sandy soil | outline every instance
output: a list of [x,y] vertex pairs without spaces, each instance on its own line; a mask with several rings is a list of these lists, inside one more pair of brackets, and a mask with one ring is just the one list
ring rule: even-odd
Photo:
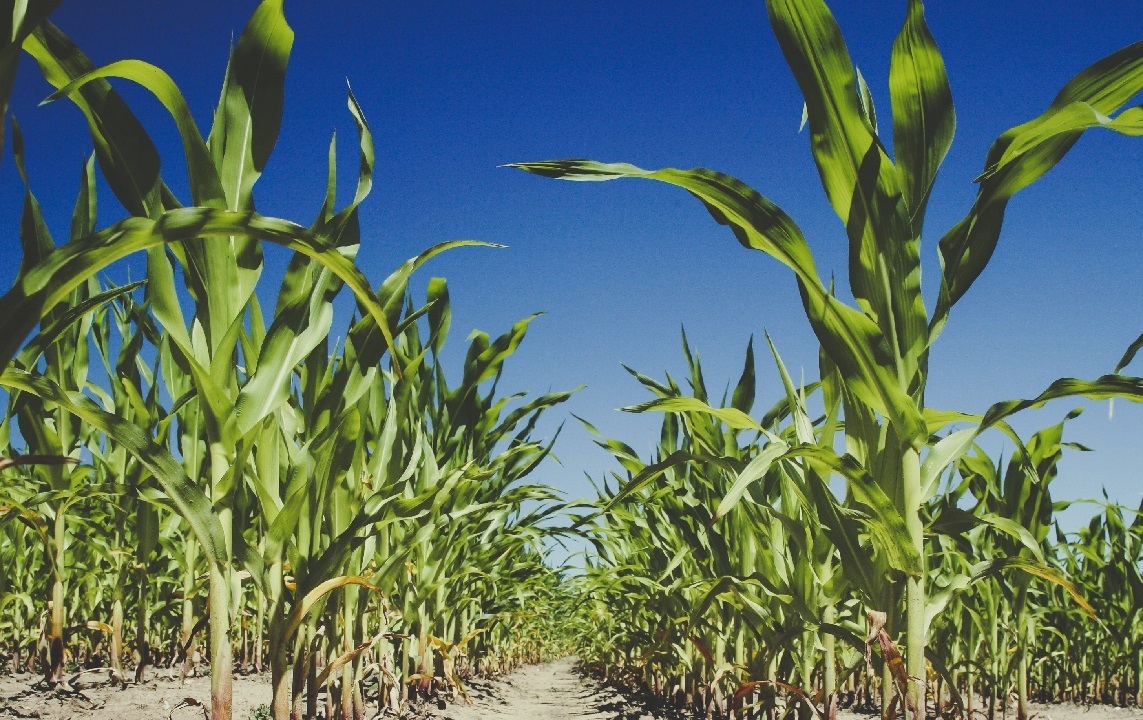
[[[665,720],[679,716],[658,711],[577,673],[574,659],[567,659],[524,668],[496,681],[473,680],[468,690],[473,704],[456,703],[439,710],[435,705],[412,708],[407,717],[423,720],[479,720],[500,718],[507,720]],[[143,686],[118,689],[105,684],[106,675],[87,674],[73,684],[79,693],[33,689],[36,677],[30,675],[0,677],[0,720],[12,718],[40,718],[44,720],[197,720],[206,716],[202,707],[195,704],[209,702],[209,678],[191,678],[182,686],[177,679],[160,673]],[[1085,707],[1066,705],[1034,706],[1035,720],[1143,720],[1143,709],[1102,706]],[[258,706],[269,703],[271,694],[268,677],[236,677],[234,684],[234,720],[249,720]],[[842,710],[837,720],[870,720],[870,716]]]
[[468,690],[474,705],[461,703],[439,710],[429,711],[427,717],[443,720],[483,720],[487,718],[501,718],[513,720],[562,720],[573,719],[610,720],[621,718],[627,720],[655,720],[655,715],[611,689],[583,677],[575,672],[575,659],[563,659],[550,663],[525,667],[499,680],[486,683],[476,682]]
[[[1033,702],[1031,720],[1143,720],[1143,709],[1135,707],[1124,708],[1105,705],[1084,706],[1067,703],[1047,705]],[[838,720],[876,720],[876,715],[861,714],[842,709],[838,714]],[[1014,700],[1007,715],[1007,720],[1016,720]],[[977,710],[973,712],[975,720],[984,720],[988,717]]]
[[[206,716],[203,707],[193,703],[205,703],[209,708],[210,686],[209,677],[191,677],[181,686],[176,676],[170,677],[162,670],[141,686],[130,685],[123,690],[106,684],[107,674],[87,673],[73,685],[78,693],[33,689],[38,677],[30,675],[0,677],[0,719],[17,718],[40,718],[46,720],[86,720],[90,719],[129,720],[201,720]],[[234,681],[234,720],[247,720],[252,717],[256,707],[270,702],[272,693],[268,676],[235,676]]]
[[[419,717],[437,720],[480,720],[495,718],[511,720],[566,720],[579,718],[597,720],[665,720],[685,717],[672,711],[652,708],[581,675],[576,670],[574,659],[566,659],[547,664],[526,667],[498,681],[474,684],[470,691],[474,704],[469,706],[463,704],[451,705],[443,710],[423,710]],[[1035,704],[1033,708],[1033,720],[1143,720],[1143,710],[1136,708],[1118,708],[1109,706],[1043,705]],[[843,710],[839,713],[838,720],[872,720],[877,717]],[[1014,710],[1008,714],[1008,720],[1015,720]]]
[[[574,659],[566,659],[547,664],[526,667],[498,681],[476,684],[470,690],[474,705],[451,705],[443,710],[432,710],[421,716],[441,720],[480,720],[495,718],[511,720],[566,720],[579,718],[597,720],[663,720],[683,717],[673,712],[652,708],[580,675],[576,670]],[[1143,720],[1143,709],[1106,706],[1046,705],[1034,704],[1032,720]],[[843,710],[839,713],[838,720],[871,720],[876,717]],[[1008,720],[1015,720],[1014,708],[1008,715]]]

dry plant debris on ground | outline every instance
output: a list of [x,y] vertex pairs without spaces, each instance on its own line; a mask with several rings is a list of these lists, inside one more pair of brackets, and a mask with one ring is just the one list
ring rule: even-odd
[[[656,708],[580,673],[575,657],[526,666],[498,680],[472,680],[467,688],[473,704],[456,703],[441,709],[430,703],[407,709],[408,720],[480,720],[500,718],[507,720],[663,720],[686,717],[670,709]],[[128,685],[124,690],[105,684],[94,685],[97,676],[87,675],[85,684],[77,684],[75,693],[36,690],[32,687],[37,679],[30,675],[0,677],[0,718],[38,718],[42,720],[173,720],[202,718],[210,696],[209,677],[191,677],[181,686],[176,677],[161,675],[140,686]],[[1143,710],[1102,705],[1090,706],[1061,704],[1033,706],[1037,720],[1143,720]],[[266,676],[238,676],[234,683],[234,717],[243,720],[256,717],[257,710],[271,701],[271,687]],[[871,717],[844,710],[839,713],[839,720],[857,720]]]

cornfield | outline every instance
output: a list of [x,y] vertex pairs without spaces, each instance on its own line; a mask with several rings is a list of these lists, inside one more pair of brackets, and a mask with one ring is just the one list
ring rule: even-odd
[[[0,466],[0,657],[10,672],[38,672],[43,686],[67,690],[85,672],[105,672],[115,686],[145,685],[160,671],[211,675],[210,717],[230,720],[234,674],[268,673],[272,718],[362,718],[430,698],[466,699],[471,678],[575,653],[590,671],[706,715],[834,718],[840,706],[915,718],[1006,714],[1013,694],[1019,720],[1030,718],[1032,701],[1143,704],[1143,509],[1103,501],[1087,526],[1068,532],[1057,515],[1071,504],[1050,492],[1063,455],[1089,449],[1064,437],[1077,409],[1030,436],[1017,433],[1008,419],[1063,398],[1143,402],[1143,380],[1126,374],[1143,337],[1102,378],[1057,380],[1032,398],[997,402],[981,414],[928,406],[929,351],[997,248],[1007,202],[1054,167],[1088,129],[1143,135],[1143,106],[1127,107],[1143,90],[1143,41],[1116,52],[1074,75],[1042,114],[1001,134],[986,156],[973,206],[935,243],[942,267],[935,309],[925,309],[920,274],[926,207],[956,126],[949,79],[919,0],[909,0],[889,69],[892,148],[884,144],[867,81],[855,68],[836,22],[821,0],[769,0],[770,22],[804,99],[803,120],[825,194],[849,238],[849,302],[819,273],[810,244],[789,215],[743,182],[711,170],[654,169],[577,159],[515,164],[531,174],[573,180],[652,179],[687,190],[745,247],[765,253],[793,272],[806,318],[820,346],[816,382],[795,382],[770,337],[765,342],[784,393],[759,399],[753,340],[734,388],[712,395],[696,351],[683,335],[687,384],[630,371],[651,398],[626,410],[663,416],[659,443],[646,455],[580,421],[618,465],[587,501],[570,502],[541,479],[560,432],[544,439],[536,429],[576,392],[503,393],[499,379],[537,316],[525,317],[497,336],[472,332],[460,369],[445,366],[452,314],[446,279],[410,285],[442,253],[482,252],[489,243],[463,239],[430,246],[377,283],[357,265],[372,240],[358,218],[378,168],[373,134],[352,91],[345,100],[356,134],[352,200],[339,206],[338,142],[331,140],[324,203],[311,221],[260,215],[254,189],[269,163],[285,113],[284,90],[294,35],[280,0],[262,0],[233,45],[210,129],[204,135],[179,87],[162,69],[138,59],[97,66],[49,18],[59,1],[7,2],[0,65],[0,106],[5,113],[23,50],[55,91],[47,101],[72,104],[86,122],[94,151],[82,164],[67,240],[57,244],[32,189],[25,163],[35,156],[13,116],[6,145],[26,190],[16,227],[22,255],[15,283],[0,299],[0,384],[5,390]],[[177,130],[182,157],[167,158],[115,86],[123,84],[153,95]],[[102,272],[135,253],[146,259],[144,280],[115,285]],[[268,241],[292,252],[286,271],[270,279],[262,248]],[[98,188],[109,187],[123,220],[97,227]],[[585,544],[584,560],[555,564],[548,551],[566,541]],[[1006,458],[987,455],[982,435],[1002,435],[1012,449]]]

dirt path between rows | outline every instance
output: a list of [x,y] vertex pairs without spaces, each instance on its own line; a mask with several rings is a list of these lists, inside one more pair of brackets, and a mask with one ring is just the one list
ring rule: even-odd
[[[474,679],[467,690],[474,704],[456,703],[439,710],[433,705],[410,708],[405,717],[423,720],[483,720],[488,717],[515,720],[550,720],[584,719],[601,720],[655,720],[656,716],[612,690],[580,675],[576,670],[576,659],[569,658],[549,663],[525,667],[497,680]],[[202,720],[204,713],[199,703],[209,703],[209,679],[205,677],[190,678],[183,686],[165,673],[152,678],[146,685],[121,689],[109,686],[97,676],[88,676],[87,680],[99,682],[84,688],[82,696],[58,692],[33,689],[34,676],[0,677],[0,720],[35,718],[45,720]],[[255,709],[270,702],[271,690],[268,677],[238,677],[234,684],[234,720],[248,720],[258,716]]]
[[[660,720],[696,717],[667,708],[646,706],[636,698],[623,694],[578,672],[576,658],[566,658],[554,662],[524,667],[498,680],[488,682],[474,681],[469,689],[473,705],[457,704],[442,710],[423,710],[413,717],[436,720],[568,720],[579,719],[602,720]],[[1045,705],[1034,703],[1032,707],[1032,720],[1143,720],[1143,709],[1136,707],[1127,708],[1104,705],[1085,706],[1068,703]],[[843,710],[838,713],[838,720],[877,720],[877,716]],[[1014,708],[1010,708],[1007,720],[1015,720]],[[979,720],[985,715],[973,714]]]
[[655,716],[611,689],[577,673],[575,658],[565,658],[554,662],[524,667],[499,680],[485,683],[477,680],[469,689],[473,705],[461,703],[430,712],[428,717],[444,720],[482,720],[500,718],[508,720],[654,720]]

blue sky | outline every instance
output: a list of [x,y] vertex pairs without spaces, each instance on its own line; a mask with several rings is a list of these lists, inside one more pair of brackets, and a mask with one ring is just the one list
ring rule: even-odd
[[[535,391],[589,386],[564,407],[643,451],[657,436],[658,418],[618,413],[615,408],[647,399],[621,362],[650,375],[683,374],[678,329],[685,326],[715,388],[738,378],[747,339],[769,330],[790,368],[816,374],[816,349],[788,272],[764,255],[745,250],[685,192],[652,183],[563,184],[498,167],[507,162],[572,157],[676,167],[705,166],[738,176],[788,210],[809,239],[823,272],[845,277],[846,242],[842,226],[824,199],[804,134],[797,133],[801,101],[759,2],[303,2],[288,0],[285,11],[296,33],[282,134],[257,194],[258,210],[309,224],[321,202],[328,136],[338,129],[346,179],[354,172],[352,125],[344,104],[348,78],[373,130],[378,149],[377,185],[362,209],[363,245],[358,261],[377,283],[401,261],[440,240],[472,237],[508,245],[506,250],[463,249],[437,259],[419,277],[418,288],[434,275],[448,277],[454,305],[452,350],[458,372],[464,335],[474,327],[497,335],[526,314],[545,310],[510,365],[502,387]],[[1034,395],[1058,376],[1095,377],[1112,369],[1126,345],[1143,331],[1143,252],[1143,141],[1090,132],[1055,170],[1012,202],[994,261],[954,313],[933,353],[928,402],[932,406],[980,412],[996,400]],[[931,3],[926,16],[948,65],[958,120],[957,135],[930,202],[924,251],[926,298],[931,309],[938,284],[935,240],[968,210],[987,146],[1002,131],[1038,114],[1073,73],[1143,36],[1143,7],[1136,1],[1003,3],[974,1]],[[179,82],[205,133],[218,95],[229,44],[255,6],[253,2],[162,3],[120,0],[96,3],[66,2],[53,18],[98,64],[133,56],[161,65]],[[12,106],[28,137],[31,182],[58,236],[64,236],[81,164],[91,145],[78,110],[65,102],[36,106],[50,92],[30,62],[24,62]],[[1104,403],[1090,408],[1066,434],[1097,452],[1065,458],[1055,493],[1060,497],[1093,497],[1105,485],[1113,498],[1135,506],[1143,489],[1143,408],[1120,402],[1111,421]],[[872,87],[883,126],[890,125],[886,77],[890,46],[903,18],[905,2],[833,3],[853,56]],[[547,465],[544,478],[575,496],[590,492],[582,472],[598,476],[613,465],[572,420],[556,447],[563,466]],[[119,85],[161,147],[169,176],[183,173],[174,126],[152,99],[123,82]],[[0,217],[7,218],[0,282],[10,282],[17,265],[16,222],[20,190],[8,152],[0,169]],[[769,406],[781,390],[768,357],[759,354],[759,406]],[[1015,423],[1025,433],[1056,421],[1076,403],[1059,403]],[[272,294],[286,255],[270,251],[265,291]],[[122,215],[104,191],[101,226]],[[544,430],[566,417],[561,408]]]

